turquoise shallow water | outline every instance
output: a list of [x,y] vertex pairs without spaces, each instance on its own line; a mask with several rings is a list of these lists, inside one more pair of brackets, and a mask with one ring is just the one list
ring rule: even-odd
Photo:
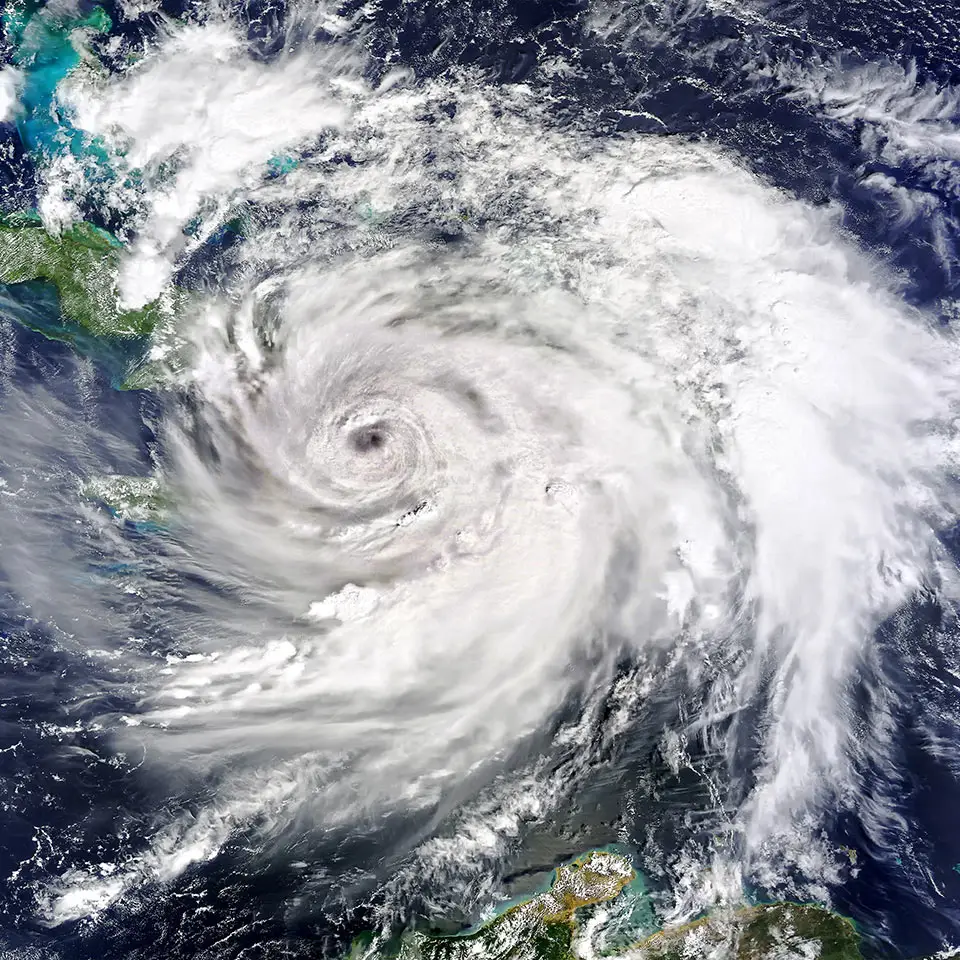
[[108,32],[111,27],[110,17],[102,7],[92,6],[86,15],[73,15],[50,10],[40,5],[25,4],[11,6],[4,14],[4,28],[7,39],[14,49],[12,61],[22,73],[21,99],[22,111],[18,118],[18,129],[26,148],[52,156],[65,149],[79,157],[106,160],[106,155],[93,143],[84,141],[83,135],[72,126],[68,111],[60,104],[57,94],[58,84],[80,63],[80,55],[77,49],[81,36],[88,31],[93,34]]

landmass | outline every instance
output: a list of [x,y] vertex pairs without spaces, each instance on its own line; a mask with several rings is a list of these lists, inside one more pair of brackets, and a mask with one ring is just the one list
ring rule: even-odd
[[639,943],[626,953],[636,960],[692,960],[709,956],[734,960],[788,960],[815,957],[819,960],[862,960],[859,935],[852,921],[820,906],[785,903],[775,903],[748,907],[726,913],[717,913],[681,927],[662,931]]
[[[410,931],[387,941],[368,934],[354,941],[347,960],[578,960],[577,937],[580,921],[597,905],[615,899],[637,874],[627,858],[615,853],[595,851],[557,870],[550,890],[508,909],[474,931],[458,936],[440,936]],[[630,960],[699,960],[709,957],[719,960],[810,960],[862,960],[859,934],[851,921],[817,905],[774,903],[718,912],[680,927],[664,929],[638,942],[602,955]]]
[[[108,232],[86,222],[77,223],[58,234],[48,232],[33,212],[0,216],[0,310],[22,325],[50,339],[69,343],[80,352],[96,359],[110,374],[112,385],[121,390],[164,389],[175,383],[182,372],[181,341],[176,334],[175,319],[186,307],[188,294],[180,287],[171,287],[161,298],[133,311],[121,307],[116,282],[124,246]],[[36,284],[51,292],[29,289]]]
[[116,282],[121,245],[107,233],[87,223],[77,223],[56,236],[47,232],[39,221],[28,215],[11,215],[0,220],[0,283],[14,284],[32,281],[42,281],[52,284],[58,292],[63,321],[93,336],[122,337],[145,337],[151,334],[162,317],[160,304],[155,301],[136,311],[120,308]]
[[171,504],[168,492],[157,477],[143,477],[120,475],[105,475],[89,479],[82,484],[80,492],[86,499],[102,504],[119,520],[142,526],[162,527],[167,520]]

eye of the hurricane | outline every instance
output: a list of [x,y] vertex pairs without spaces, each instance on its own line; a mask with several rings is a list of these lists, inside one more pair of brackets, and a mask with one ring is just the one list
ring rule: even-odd
[[388,436],[384,425],[379,423],[367,425],[352,432],[350,438],[354,448],[358,453],[365,454],[378,451],[386,444]]

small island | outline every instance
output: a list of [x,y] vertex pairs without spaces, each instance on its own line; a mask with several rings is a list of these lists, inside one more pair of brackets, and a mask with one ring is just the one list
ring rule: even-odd
[[[385,943],[369,934],[355,940],[347,960],[578,960],[575,944],[581,914],[587,914],[590,908],[616,898],[637,874],[627,858],[614,852],[594,851],[556,870],[550,890],[513,906],[474,931],[456,936],[439,936],[410,931]],[[634,944],[606,955],[630,960],[698,960],[709,956],[729,960],[807,960],[861,960],[860,938],[852,922],[820,906],[774,903],[718,912],[682,926],[664,929]]]
[[153,528],[162,527],[168,518],[171,503],[169,495],[159,478],[154,476],[101,475],[89,479],[80,485],[80,494],[87,500],[101,504],[118,520],[142,527]]

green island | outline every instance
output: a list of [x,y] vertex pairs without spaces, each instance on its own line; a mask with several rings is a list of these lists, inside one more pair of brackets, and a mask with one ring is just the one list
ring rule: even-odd
[[119,520],[142,526],[162,527],[167,520],[171,506],[170,498],[160,479],[154,476],[101,475],[87,480],[81,484],[80,495],[86,499],[103,505]]
[[[161,307],[157,301],[136,310],[125,310],[120,307],[116,284],[121,245],[107,233],[87,223],[76,223],[58,236],[48,233],[38,220],[29,215],[11,215],[0,220],[0,284],[14,284],[37,281],[53,284],[58,294],[65,328],[63,338],[67,339],[71,327],[97,337],[145,337],[152,333],[161,318]],[[44,328],[43,333],[49,336],[55,332]]]
[[[63,341],[100,362],[110,374],[114,387],[124,390],[168,388],[176,379],[181,358],[174,347],[174,320],[184,309],[189,295],[180,287],[170,287],[162,297],[136,310],[124,309],[119,300],[117,277],[124,245],[111,234],[87,222],[76,223],[58,234],[48,232],[34,212],[0,215],[0,308],[23,326],[51,340]],[[164,345],[155,359],[150,353],[160,342]]]
[[[616,899],[636,875],[628,859],[616,853],[594,851],[556,870],[550,890],[510,907],[476,930],[455,937],[410,931],[387,941],[368,934],[355,940],[346,960],[576,960],[579,954],[575,947],[580,922],[596,905]],[[602,954],[632,960],[697,960],[708,957],[721,960],[786,960],[816,957],[820,960],[862,960],[859,934],[851,921],[820,906],[785,903],[772,903],[720,911],[679,927],[667,928],[630,945]]]

